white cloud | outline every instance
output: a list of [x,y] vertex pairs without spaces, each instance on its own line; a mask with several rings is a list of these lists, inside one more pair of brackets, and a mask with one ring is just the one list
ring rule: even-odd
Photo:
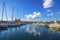
[[49,13],[51,14],[47,14],[47,16],[53,16],[55,14],[53,13]]
[[60,11],[58,11],[57,14],[60,14]]
[[25,15],[25,17],[28,19],[26,20],[31,19],[29,18],[33,15],[30,14],[29,15]]
[[52,12],[52,10],[48,9],[47,12]]
[[45,8],[49,8],[53,6],[53,0],[42,0],[44,1],[43,6]]
[[34,12],[31,14],[25,15],[25,16],[27,20],[36,18],[41,17],[41,13],[39,12]]

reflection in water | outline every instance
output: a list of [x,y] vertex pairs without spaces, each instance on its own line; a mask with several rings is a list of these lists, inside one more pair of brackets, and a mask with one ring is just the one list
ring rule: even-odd
[[40,37],[41,33],[38,31],[36,31],[36,30],[33,26],[30,31],[29,25],[27,25],[27,29],[24,31],[27,32],[30,34],[34,34],[34,36],[39,35]]
[[[0,40],[6,40],[6,37],[7,33],[6,32],[7,28],[4,28],[0,29]],[[4,34],[3,35],[3,33],[4,33]]]
[[7,32],[5,32],[4,37],[3,39],[6,40],[7,38]]
[[7,30],[0,30],[0,40],[60,40],[60,34],[52,31],[50,31],[46,28],[44,27],[40,27],[36,26],[29,24],[31,25],[25,25],[13,28],[7,28]]
[[10,40],[12,40],[12,27],[10,30]]

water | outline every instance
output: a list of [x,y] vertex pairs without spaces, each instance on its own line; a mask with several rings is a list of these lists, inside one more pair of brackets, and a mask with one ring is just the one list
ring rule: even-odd
[[48,28],[36,26],[31,24],[27,25],[25,25],[17,27],[12,28],[8,28],[4,30],[0,30],[0,40],[60,40],[60,33],[55,32],[48,30]]

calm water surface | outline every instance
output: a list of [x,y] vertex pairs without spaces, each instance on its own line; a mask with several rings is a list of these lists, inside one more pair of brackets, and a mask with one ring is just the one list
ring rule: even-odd
[[48,30],[48,28],[36,26],[31,24],[27,25],[25,25],[17,27],[9,28],[8,28],[5,30],[0,30],[0,40],[60,40],[60,33],[58,33]]

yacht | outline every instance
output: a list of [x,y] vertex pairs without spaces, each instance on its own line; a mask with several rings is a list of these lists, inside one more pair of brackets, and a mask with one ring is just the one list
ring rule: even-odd
[[[15,26],[20,26],[22,23],[15,22],[15,20],[13,20],[13,10],[12,10],[12,20],[11,21],[5,21],[5,20],[3,21],[3,15],[5,10],[6,18],[7,19],[7,13],[6,13],[6,8],[5,8],[5,0],[3,2],[2,18],[0,22],[0,30],[1,28],[7,28],[7,27],[15,27]],[[14,9],[12,8],[12,9]],[[21,21],[19,20],[19,21]],[[18,20],[17,20],[18,21]]]

